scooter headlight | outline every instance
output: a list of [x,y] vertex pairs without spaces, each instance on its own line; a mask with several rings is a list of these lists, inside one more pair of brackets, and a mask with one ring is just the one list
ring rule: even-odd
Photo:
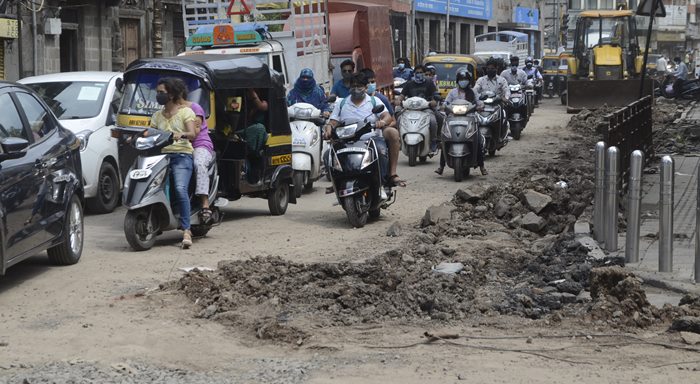
[[511,99],[512,103],[519,103],[521,99],[517,97]]
[[160,136],[160,134],[157,134],[153,136],[144,137],[140,137],[136,139],[135,148],[138,150],[144,150],[148,149],[153,148],[156,142]]
[[452,113],[455,115],[466,115],[466,114],[468,111],[468,106],[466,105],[456,105],[452,107]]
[[336,134],[339,139],[344,139],[349,138],[355,135],[355,133],[358,127],[358,124],[353,124],[345,126],[336,128]]
[[150,184],[146,193],[146,196],[149,196],[158,191],[158,190],[164,182],[167,168],[164,168],[155,176]]

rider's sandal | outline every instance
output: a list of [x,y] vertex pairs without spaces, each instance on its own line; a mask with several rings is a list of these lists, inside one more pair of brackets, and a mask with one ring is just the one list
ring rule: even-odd
[[211,220],[212,215],[212,211],[208,208],[204,208],[201,211],[202,222],[207,223]]
[[434,172],[438,174],[438,175],[442,175],[443,173],[443,167],[438,167]]
[[390,176],[389,181],[390,186],[395,187],[397,186],[404,187],[406,186],[406,182],[399,177],[399,176],[395,174]]

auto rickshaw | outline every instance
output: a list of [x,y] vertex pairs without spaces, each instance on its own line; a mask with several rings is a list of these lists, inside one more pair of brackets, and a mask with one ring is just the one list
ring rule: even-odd
[[455,77],[458,69],[466,67],[472,78],[471,86],[474,86],[474,83],[483,71],[485,67],[485,60],[479,57],[471,55],[445,54],[430,54],[424,58],[423,65],[431,65],[436,68],[437,86],[441,97],[444,99],[450,91],[456,87]]
[[542,58],[542,63],[544,86],[544,92],[549,98],[553,98],[555,94],[559,94],[559,80],[558,71],[560,64],[560,60],[559,56],[547,55]]
[[[148,127],[152,115],[161,107],[156,101],[156,87],[159,80],[165,77],[177,77],[184,81],[188,89],[188,100],[200,104],[207,114],[207,124],[215,149],[219,175],[219,197],[229,200],[236,200],[244,196],[266,198],[272,215],[284,215],[289,202],[296,203],[296,198],[290,191],[293,174],[292,168],[291,131],[287,114],[286,93],[282,76],[271,69],[258,58],[238,55],[195,55],[169,58],[153,58],[137,60],[130,64],[124,73],[124,93],[116,122],[119,127]],[[268,102],[268,112],[257,112],[250,109],[252,94],[249,89],[253,89],[260,99]],[[134,154],[128,152],[129,145],[120,145],[120,161],[128,166],[136,158]]]

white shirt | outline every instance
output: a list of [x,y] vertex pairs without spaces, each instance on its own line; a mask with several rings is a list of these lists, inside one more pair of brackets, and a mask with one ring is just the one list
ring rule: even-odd
[[[350,95],[336,103],[329,119],[339,122],[361,121],[365,119],[368,122],[374,122],[378,120],[378,116],[373,114],[372,111],[375,105],[384,105],[381,100],[375,97],[366,94],[364,99],[358,106],[353,102]],[[373,135],[381,136],[381,129],[376,129]],[[362,136],[362,140],[373,134],[369,133]],[[383,116],[389,112],[385,109],[384,110],[379,117]],[[376,99],[373,105],[372,98]]]
[[656,65],[656,71],[660,73],[664,73],[667,72],[667,62],[664,57],[661,57],[657,60]]

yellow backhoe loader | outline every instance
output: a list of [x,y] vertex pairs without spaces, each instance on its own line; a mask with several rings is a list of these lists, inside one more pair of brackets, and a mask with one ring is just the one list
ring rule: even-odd
[[[570,112],[577,111],[584,108],[595,109],[605,105],[619,107],[626,105],[640,97],[640,78],[643,62],[643,57],[637,39],[636,25],[633,10],[597,10],[580,12],[577,20],[574,39],[573,58],[570,62],[570,70],[571,76],[568,80],[567,93],[567,106]],[[652,94],[652,81],[646,78],[644,94]]]

